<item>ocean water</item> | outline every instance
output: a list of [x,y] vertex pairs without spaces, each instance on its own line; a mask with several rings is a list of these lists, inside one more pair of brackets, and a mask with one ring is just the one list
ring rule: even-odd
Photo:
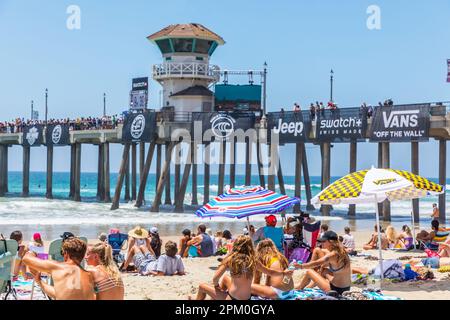
[[[146,188],[145,199],[145,205],[139,209],[134,207],[134,203],[124,203],[124,187],[122,191],[120,209],[114,211],[110,211],[110,204],[96,203],[97,181],[97,173],[81,173],[81,203],[74,202],[67,199],[69,192],[69,173],[54,173],[53,180],[53,188],[54,200],[45,200],[46,182],[46,176],[44,172],[30,172],[30,198],[24,198],[20,197],[22,189],[22,172],[10,172],[8,177],[9,181],[9,192],[6,197],[0,198],[0,231],[6,235],[13,230],[20,229],[30,233],[39,230],[54,238],[61,232],[69,230],[75,233],[82,233],[89,237],[94,237],[100,232],[105,232],[114,227],[125,229],[137,225],[156,225],[167,235],[177,235],[185,226],[195,230],[195,226],[204,221],[193,214],[195,207],[189,206],[185,209],[185,213],[175,213],[171,206],[162,206],[160,213],[150,213],[149,208],[155,194],[156,178],[155,174],[150,174]],[[348,205],[335,205],[330,217],[321,217],[320,211],[316,210],[311,213],[315,218],[324,220],[337,227],[343,227],[349,223],[347,219]],[[402,224],[411,221],[410,215],[412,208],[411,201],[400,201],[391,203],[392,220],[394,224]],[[355,227],[371,228],[374,220],[374,206],[370,204],[356,206],[357,216],[351,224]],[[240,231],[245,227],[246,221],[239,221],[222,218],[218,218],[207,221],[216,228]],[[432,203],[438,201],[436,196],[420,200],[421,223],[429,224]],[[288,195],[294,196],[295,185],[293,176],[285,176],[285,187]],[[218,187],[218,176],[212,174],[210,182],[210,197],[217,195]],[[311,180],[312,193],[314,197],[320,191],[320,177],[313,176]],[[198,202],[203,204],[203,175],[198,175]],[[189,182],[185,198],[185,204],[190,204],[192,197],[192,187]],[[113,196],[118,174],[111,173],[111,196]],[[252,223],[260,224],[264,221],[262,216],[251,217]],[[236,175],[236,185],[244,184],[245,177],[241,175]],[[301,195],[302,207],[306,204],[306,198],[305,191],[302,185]],[[171,175],[171,196],[173,201],[174,176]],[[252,179],[252,184],[259,184],[258,176],[254,175]],[[450,203],[447,203],[447,212],[450,212]],[[338,177],[334,177],[331,181],[335,181]],[[230,183],[226,178],[225,183]],[[163,193],[163,203],[165,198]]]

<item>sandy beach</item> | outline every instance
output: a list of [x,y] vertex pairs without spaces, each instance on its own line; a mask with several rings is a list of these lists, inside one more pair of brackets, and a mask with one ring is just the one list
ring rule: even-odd
[[[195,296],[199,284],[204,282],[211,283],[215,271],[219,263],[216,256],[208,258],[187,258],[183,260],[187,274],[183,276],[159,277],[145,276],[141,276],[134,273],[124,273],[123,278],[125,286],[125,300],[186,300],[189,295]],[[433,271],[436,279],[424,281],[410,281],[399,283],[393,283],[387,282],[383,284],[383,293],[387,295],[392,295],[407,300],[432,300],[443,299],[450,300],[450,273],[440,273],[434,268]],[[357,231],[352,233],[354,235],[358,251],[370,255],[374,257],[378,257],[378,250],[368,250],[362,251],[362,246],[371,235],[371,231]],[[395,252],[391,250],[385,250],[383,253],[383,258],[388,259],[397,259],[401,257],[425,257],[426,255],[422,252]],[[351,257],[352,266],[368,268],[374,268],[379,261],[366,259],[365,257]],[[179,238],[175,236],[161,236],[164,243],[170,240],[178,242]],[[302,271],[299,270],[294,273],[294,278],[295,284],[299,282],[302,276]],[[357,285],[352,287],[352,291],[360,291],[366,287],[362,285]],[[93,244],[99,241],[91,238],[88,242]]]

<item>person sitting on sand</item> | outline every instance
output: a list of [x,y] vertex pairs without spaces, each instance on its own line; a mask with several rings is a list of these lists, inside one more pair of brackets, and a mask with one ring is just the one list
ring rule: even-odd
[[[272,277],[281,276],[292,276],[293,272],[289,270],[280,271],[272,270],[264,266],[256,257],[252,239],[248,236],[240,236],[234,241],[232,250],[224,259],[221,263],[213,278],[213,286],[205,283],[200,284],[196,298],[196,300],[205,300],[208,294],[214,300],[250,300],[251,296],[254,273],[256,270],[264,273]],[[228,269],[230,273],[230,276],[224,274]]]
[[[295,269],[307,269],[302,281],[294,288],[301,290],[307,287],[317,286],[326,292],[335,291],[341,295],[342,293],[350,290],[351,282],[351,272],[350,258],[345,250],[338,240],[338,235],[332,231],[326,231],[322,237],[318,239],[322,244],[323,248],[330,252],[318,260],[303,264],[294,263]],[[311,268],[324,267],[322,274],[321,274]]]
[[157,261],[156,265],[153,266],[153,270],[151,272],[152,275],[159,276],[185,275],[185,270],[183,262],[180,255],[177,255],[178,248],[176,243],[172,241],[168,241],[165,246],[165,253],[160,256]]
[[45,252],[44,242],[43,241],[40,233],[34,233],[32,240],[29,244],[28,246],[29,250],[39,255],[40,254],[44,254]]
[[425,230],[420,231],[416,236],[416,239],[422,241],[426,243],[428,243],[432,242],[436,235],[439,231],[439,221],[437,220],[432,220],[431,223],[431,229],[433,229],[429,232],[428,232]]
[[88,265],[88,269],[93,275],[96,297],[97,300],[124,300],[124,287],[120,273],[113,259],[111,246],[103,242],[93,245],[89,245],[86,254],[86,260]]
[[[378,247],[378,229],[377,225],[375,225],[374,230],[375,232],[372,234],[370,239],[368,243],[364,244],[363,248],[364,250],[368,250],[377,249]],[[381,240],[382,244],[381,246],[382,250],[384,250],[388,248],[388,241],[385,234],[383,229],[381,227]]]
[[18,248],[17,253],[15,259],[14,267],[12,272],[13,278],[13,280],[17,280],[19,273],[22,272],[22,274],[26,275],[26,268],[23,263],[23,258],[26,252],[29,250],[27,246],[23,244],[23,235],[21,231],[13,231],[10,235],[10,240],[15,240],[18,244]]
[[[82,268],[81,263],[85,257],[87,246],[85,242],[76,237],[72,237],[65,240],[62,245],[62,250],[64,261],[63,263],[51,260],[42,260],[36,257],[36,254],[30,251],[26,253],[22,262],[30,268],[30,272],[34,275],[36,283],[41,287],[45,294],[54,299],[59,300],[95,300],[96,296],[94,290],[94,282],[93,275]],[[51,275],[54,284],[53,286],[41,281],[41,272]]]
[[130,254],[134,247],[139,247],[144,246],[146,247],[148,251],[153,250],[151,246],[151,244],[149,236],[149,232],[143,228],[139,226],[137,226],[128,232],[128,251],[127,255],[131,255]]
[[161,255],[162,241],[160,238],[158,230],[156,227],[152,227],[149,231],[150,244],[152,248],[152,249],[155,254],[157,258]]
[[403,243],[400,239],[394,227],[390,225],[386,228],[386,232],[385,232],[387,240],[388,240],[388,247],[392,249],[403,249],[405,248]]
[[221,231],[216,231],[216,233],[214,235],[213,239],[215,246],[218,249],[216,250],[220,250],[223,246],[222,240],[223,236],[223,232]]
[[184,229],[182,232],[182,238],[180,239],[179,250],[178,255],[179,255],[184,258],[188,257],[188,247],[187,242],[191,240],[191,231],[188,229]]
[[[252,295],[273,299],[285,299],[291,295],[294,288],[294,282],[292,278],[288,278],[287,284],[284,280],[285,280],[283,276],[267,276],[265,285],[260,285],[261,273],[257,271],[251,288]],[[288,268],[289,263],[285,256],[280,253],[271,239],[265,239],[258,243],[256,250],[256,256],[259,262],[271,270],[280,271],[280,272]]]
[[202,224],[201,223],[198,227],[198,235],[194,237],[189,241],[187,243],[188,246],[194,246],[199,247],[200,251],[199,253],[200,257],[209,257],[214,255],[214,246],[212,238],[206,233],[206,225]]
[[347,253],[352,254],[356,254],[355,247],[356,249],[355,240],[352,234],[351,235],[351,231],[350,227],[345,227],[344,230],[345,234],[341,237],[343,238],[342,243]]
[[412,233],[411,230],[408,225],[403,225],[402,228],[402,232],[398,235],[398,239],[403,242],[403,245],[406,250],[410,249],[414,246]]

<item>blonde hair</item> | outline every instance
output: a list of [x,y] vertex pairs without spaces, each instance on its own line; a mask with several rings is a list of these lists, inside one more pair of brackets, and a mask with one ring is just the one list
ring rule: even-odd
[[388,226],[385,231],[387,239],[391,242],[393,242],[395,243],[397,239],[397,234],[394,227],[392,226]]
[[285,256],[278,250],[274,243],[271,239],[264,239],[258,243],[256,250],[256,257],[262,264],[268,268],[270,268],[272,259],[276,259],[279,261],[282,271],[288,267],[289,263]]
[[248,278],[252,278],[254,274],[256,267],[256,259],[255,252],[251,238],[248,236],[241,235],[233,242],[233,246],[230,254],[222,263],[222,265],[226,265],[230,272],[231,276],[237,276],[244,275]]
[[108,244],[102,242],[95,245],[90,248],[90,252],[98,255],[99,257],[100,263],[105,269],[109,277],[117,282],[121,282],[121,276],[119,271],[113,259],[112,251],[112,247]]

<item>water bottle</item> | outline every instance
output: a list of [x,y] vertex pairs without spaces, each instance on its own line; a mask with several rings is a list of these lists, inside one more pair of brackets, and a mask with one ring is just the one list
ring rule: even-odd
[[[297,261],[294,259],[290,264],[288,268],[288,270],[294,271],[295,270],[295,266],[294,266]],[[288,284],[290,283],[291,277],[292,276],[285,275],[283,278],[283,283]]]

